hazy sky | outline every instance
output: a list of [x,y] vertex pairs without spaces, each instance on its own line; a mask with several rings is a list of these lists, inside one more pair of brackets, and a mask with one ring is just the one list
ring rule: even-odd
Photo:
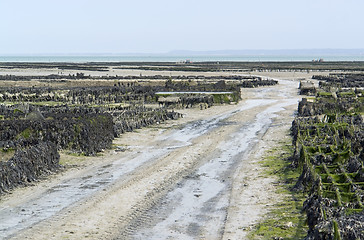
[[16,0],[0,0],[0,54],[33,54],[56,53],[115,53],[144,52],[155,53],[176,50],[217,50],[240,49],[301,49],[324,48],[364,48],[364,0],[358,0],[218,0],[182,0],[178,1],[168,0]]

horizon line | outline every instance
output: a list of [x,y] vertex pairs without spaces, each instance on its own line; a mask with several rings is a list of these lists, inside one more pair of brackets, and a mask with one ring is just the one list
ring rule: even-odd
[[346,52],[350,52],[351,54],[364,55],[364,48],[291,48],[286,49],[237,49],[215,50],[173,50],[165,52],[115,52],[117,53],[109,52],[72,52],[36,53],[0,53],[0,56],[4,57],[17,56],[21,57],[22,56],[145,56],[176,55],[190,54],[197,55],[195,54],[218,55],[247,55],[251,54],[256,55],[271,55],[274,53],[281,55],[288,54],[288,53],[296,55],[305,54],[342,54]]

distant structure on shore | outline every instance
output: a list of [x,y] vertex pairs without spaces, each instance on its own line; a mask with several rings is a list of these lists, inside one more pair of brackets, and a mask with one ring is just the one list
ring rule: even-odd
[[181,60],[176,63],[178,64],[190,64],[193,62],[189,59],[185,59],[187,60]]
[[312,62],[324,62],[324,59],[320,58],[321,59],[313,59]]

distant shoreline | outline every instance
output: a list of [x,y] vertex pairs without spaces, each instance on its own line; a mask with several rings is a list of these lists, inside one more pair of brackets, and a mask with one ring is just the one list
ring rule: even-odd
[[314,60],[322,59],[326,62],[358,62],[364,61],[364,55],[161,55],[139,56],[117,56],[113,55],[107,56],[102,56],[98,55],[92,56],[88,55],[82,56],[71,55],[67,56],[55,55],[57,56],[35,56],[25,55],[23,56],[0,56],[0,62],[44,62],[49,63],[53,62],[74,63],[101,62],[141,62],[139,63],[148,62],[182,62],[188,60],[192,62],[270,62],[310,62]]

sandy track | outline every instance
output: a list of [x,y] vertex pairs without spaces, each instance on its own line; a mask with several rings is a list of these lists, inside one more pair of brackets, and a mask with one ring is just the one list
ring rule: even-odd
[[[94,161],[83,168],[66,172],[63,176],[52,179],[46,184],[33,187],[35,191],[31,193],[27,190],[18,190],[1,202],[0,217],[0,236],[4,238],[23,239],[140,239],[218,239],[222,238],[233,239],[237,236],[244,236],[243,228],[256,220],[264,211],[259,210],[265,201],[249,198],[250,191],[258,196],[273,180],[259,181],[252,173],[261,154],[259,150],[272,140],[273,133],[278,140],[282,135],[282,126],[286,126],[297,103],[296,92],[297,83],[287,81],[276,87],[245,90],[244,95],[245,99],[237,105],[211,108],[205,111],[185,110],[186,115],[184,119],[171,123],[172,128],[146,129],[125,135],[122,139],[118,139],[119,144],[128,144],[130,151],[110,156],[98,162]],[[60,201],[55,204],[46,204],[56,199],[49,199],[50,194],[60,188],[58,197],[64,196],[64,201]],[[245,181],[258,181],[256,189],[246,188]],[[271,124],[280,121],[276,114],[282,114],[285,120],[275,127]]]

